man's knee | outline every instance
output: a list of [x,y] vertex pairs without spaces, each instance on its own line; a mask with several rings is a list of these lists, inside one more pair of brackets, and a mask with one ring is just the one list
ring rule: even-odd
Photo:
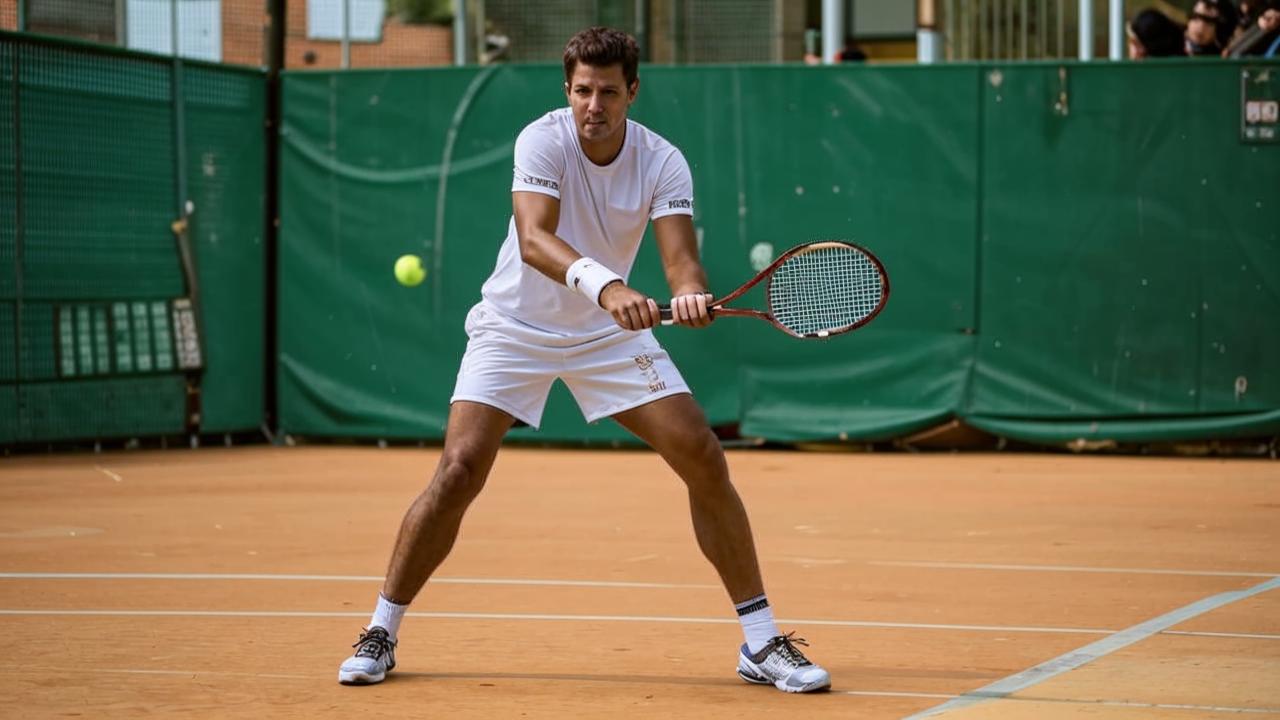
[[450,453],[442,457],[431,486],[432,493],[444,505],[455,508],[465,508],[479,494],[485,483],[485,475],[478,467],[478,463],[463,455]]
[[694,472],[686,473],[685,482],[692,484],[719,483],[727,480],[727,475],[722,447],[713,432],[707,427],[699,431],[682,438],[676,450],[681,455],[684,466],[693,468]]

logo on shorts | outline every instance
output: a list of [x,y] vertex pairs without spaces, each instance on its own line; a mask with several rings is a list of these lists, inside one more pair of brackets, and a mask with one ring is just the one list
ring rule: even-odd
[[640,354],[632,357],[647,382],[650,393],[655,393],[666,389],[666,384],[660,377],[658,371],[652,358],[649,354]]

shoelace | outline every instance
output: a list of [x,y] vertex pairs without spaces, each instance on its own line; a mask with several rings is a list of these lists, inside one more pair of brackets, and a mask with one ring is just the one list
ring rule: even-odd
[[396,643],[391,641],[386,631],[378,626],[362,633],[357,641],[352,647],[358,648],[355,657],[366,657],[376,660],[394,649]]
[[794,637],[794,631],[783,635],[776,636],[770,641],[786,662],[793,667],[798,667],[811,664],[795,645],[810,646],[805,639]]

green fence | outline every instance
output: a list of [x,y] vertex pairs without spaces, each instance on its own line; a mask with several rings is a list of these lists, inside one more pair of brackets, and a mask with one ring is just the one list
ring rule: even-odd
[[[1249,75],[1250,64],[1214,62],[1077,65],[645,68],[633,115],[683,148],[694,172],[704,256],[714,289],[729,290],[751,274],[750,253],[763,242],[776,251],[812,239],[847,238],[868,246],[885,260],[895,291],[885,312],[867,329],[826,342],[793,341],[761,323],[724,321],[705,331],[659,330],[715,424],[740,422],[743,434],[784,441],[838,438],[880,439],[917,431],[952,417],[1012,437],[1051,442],[1083,437],[1142,440],[1270,434],[1280,431],[1280,226],[1280,146],[1242,137],[1244,94],[1277,97],[1280,65]],[[492,268],[510,214],[509,179],[513,137],[528,121],[564,102],[558,67],[523,67],[285,75],[281,202],[279,406],[281,429],[302,435],[439,438],[464,341],[463,317]],[[557,386],[538,437],[558,441],[618,439],[625,435],[609,422],[587,427],[563,387]],[[393,283],[391,262],[408,251],[428,259],[428,282],[409,290]],[[652,242],[645,244],[631,283],[660,297],[666,291]]]
[[[193,63],[13,33],[0,33],[0,443],[257,429],[263,413],[265,291],[263,231],[264,145],[264,79],[261,72]],[[193,212],[187,220],[195,270],[190,280],[183,272],[174,222],[189,199]],[[195,319],[201,332],[202,369],[185,365],[183,316]],[[198,309],[194,316],[183,311],[193,295]]]
[[[890,305],[869,328],[825,342],[795,341],[756,321],[723,321],[705,330],[659,329],[714,424],[740,424],[742,434],[782,441],[899,437],[956,417],[995,433],[1047,443],[1085,437],[1141,441],[1280,433],[1280,146],[1266,121],[1246,123],[1246,106],[1280,98],[1280,64],[1203,63],[647,68],[633,116],[679,144],[691,163],[698,195],[697,225],[714,289],[731,289],[753,272],[751,257],[814,239],[847,237],[883,257],[895,285]],[[0,32],[0,444],[258,428],[266,404],[264,367],[276,364],[280,430],[295,434],[340,437],[439,438],[464,341],[462,319],[492,268],[510,214],[509,179],[513,138],[530,119],[564,103],[558,66],[298,73],[283,76],[277,358],[266,358],[264,73]],[[565,389],[557,386],[540,432],[521,428],[515,435],[557,441],[624,439],[610,422],[586,426]],[[660,297],[666,289],[652,242],[642,248],[632,283]],[[391,278],[393,260],[410,251],[427,259],[427,283],[404,289]],[[175,220],[187,219],[195,272],[185,274]],[[201,330],[202,367],[189,367],[188,320]]]

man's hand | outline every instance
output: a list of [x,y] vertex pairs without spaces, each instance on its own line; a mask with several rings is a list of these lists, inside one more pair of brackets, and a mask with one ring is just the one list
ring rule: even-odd
[[676,324],[687,325],[693,327],[704,327],[710,324],[713,318],[709,310],[708,304],[714,297],[709,293],[691,293],[673,297],[671,301],[672,317]]
[[660,323],[660,313],[656,302],[652,299],[620,282],[615,281],[606,286],[601,292],[599,297],[601,307],[610,313],[621,328],[635,331],[651,328]]

